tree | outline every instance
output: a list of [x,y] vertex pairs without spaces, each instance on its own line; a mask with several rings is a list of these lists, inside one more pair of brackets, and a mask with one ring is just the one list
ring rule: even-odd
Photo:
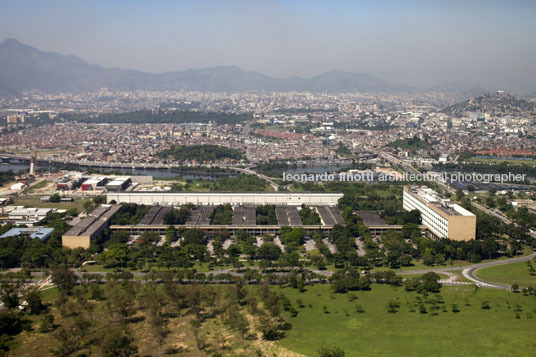
[[111,244],[106,252],[102,254],[104,260],[107,267],[112,267],[118,265],[122,267],[127,258],[128,254],[127,246],[121,243]]
[[100,205],[105,203],[106,201],[106,196],[104,195],[101,195],[93,197],[93,203],[96,205]]
[[513,285],[512,283],[511,290],[514,292],[518,292],[519,288],[519,285],[516,283],[514,283]]
[[166,240],[167,243],[171,243],[175,241],[177,238],[177,231],[175,227],[173,226],[168,226],[170,227],[166,228],[165,234]]
[[39,330],[42,333],[47,333],[53,331],[55,327],[54,322],[54,316],[50,314],[46,314],[42,316],[41,322]]
[[437,274],[433,272],[429,272],[420,277],[422,283],[421,283],[420,287],[425,291],[436,293],[440,292],[441,285],[438,281],[440,280],[440,276]]
[[388,312],[393,313],[393,314],[397,312],[399,307],[400,307],[400,302],[397,300],[390,300],[388,303],[387,308],[388,306]]
[[109,289],[108,294],[108,299],[106,302],[106,306],[112,320],[123,322],[135,312],[134,307],[134,299],[135,293],[131,284],[123,285],[118,284],[116,281],[112,281],[105,286]]
[[139,349],[134,345],[132,343],[132,338],[128,334],[128,330],[120,326],[116,326],[112,325],[107,327],[106,332],[103,336],[100,347],[103,356],[107,356],[111,357],[118,356],[125,357],[135,355]]
[[73,272],[68,269],[60,268],[52,272],[52,280],[57,286],[59,290],[66,293],[70,293],[74,286],[77,278]]
[[165,300],[160,291],[156,289],[156,286],[151,286],[148,294],[145,299],[145,302],[147,314],[147,321],[150,327],[151,332],[157,341],[161,349],[163,343],[165,339],[169,333],[168,325],[167,321],[163,315],[162,311]]
[[44,308],[39,291],[35,288],[30,288],[25,295],[25,299],[28,304],[28,308],[30,312],[30,314],[39,314]]
[[55,203],[60,202],[61,198],[59,194],[57,193],[52,194],[49,198],[49,202]]
[[272,243],[264,243],[259,249],[257,253],[258,257],[262,259],[273,261],[277,260],[280,257],[281,253],[281,249],[276,244]]
[[1,300],[4,305],[4,307],[8,309],[12,309],[18,306],[19,304],[19,295],[18,297],[19,287],[18,285],[8,283],[4,283],[3,285],[2,283],[1,293],[2,295]]
[[246,318],[240,313],[235,305],[231,305],[228,312],[228,317],[227,322],[231,329],[237,332],[242,340],[244,339],[244,335],[248,332],[249,328],[249,324]]
[[266,316],[261,316],[259,329],[263,336],[263,339],[270,341],[278,340],[284,336],[282,329],[281,319],[277,317],[271,317],[264,315]]
[[345,353],[341,348],[334,346],[331,347],[323,346],[319,348],[317,352],[320,357],[345,357]]

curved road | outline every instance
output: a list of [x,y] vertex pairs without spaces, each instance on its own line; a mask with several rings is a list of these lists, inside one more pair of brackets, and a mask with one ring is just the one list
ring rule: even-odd
[[[439,281],[445,285],[467,285],[472,283],[460,281],[457,280],[458,275],[449,272],[460,270],[462,270],[462,275],[479,287],[501,289],[510,291],[511,287],[491,282],[489,282],[477,277],[475,274],[478,270],[489,267],[514,263],[527,261],[536,258],[536,252],[529,255],[500,260],[469,265],[465,266],[460,266],[440,268],[436,268],[413,270],[397,271],[396,274],[401,275],[422,275],[429,272],[441,273],[449,276],[450,277]],[[330,276],[334,273],[328,270],[323,271],[308,269],[312,272],[328,278]]]
[[[507,259],[481,263],[466,266],[442,268],[434,269],[414,270],[397,272],[397,274],[424,274],[428,272],[445,273],[457,270],[462,270],[462,275],[479,287],[491,288],[507,290],[511,287],[487,281],[480,278],[475,275],[477,271],[484,268],[508,264],[527,261],[536,257],[536,252],[529,255]],[[452,279],[441,281],[446,284],[455,283]],[[455,284],[459,284],[463,282],[458,282]]]

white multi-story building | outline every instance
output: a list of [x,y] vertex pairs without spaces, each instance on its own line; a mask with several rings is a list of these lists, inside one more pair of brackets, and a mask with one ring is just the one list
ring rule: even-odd
[[417,210],[421,213],[422,222],[436,238],[447,238],[455,240],[468,240],[475,239],[476,229],[476,216],[459,205],[452,202],[448,199],[442,198],[433,190],[424,186],[420,187],[416,186],[405,186],[403,193],[403,208],[408,211]]

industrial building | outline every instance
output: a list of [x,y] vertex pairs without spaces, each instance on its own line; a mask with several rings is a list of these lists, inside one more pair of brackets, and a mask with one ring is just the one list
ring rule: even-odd
[[106,177],[93,177],[88,179],[81,184],[81,190],[84,191],[93,191],[102,190],[106,187],[105,186],[108,181]]
[[122,191],[129,187],[132,183],[132,180],[128,177],[119,177],[114,179],[110,182],[105,185],[105,187],[108,192],[113,191],[117,192]]
[[67,175],[62,177],[56,182],[56,188],[58,191],[73,190],[74,190],[80,186],[84,179],[81,175],[75,176],[71,175]]
[[242,193],[232,192],[176,192],[172,193],[166,192],[107,192],[107,202],[124,203],[131,203],[151,205],[155,204],[160,205],[172,205],[177,206],[190,203],[196,205],[210,206],[224,204],[251,206],[271,205],[288,206],[300,206],[303,204],[307,206],[336,206],[339,199],[343,197],[343,193],[335,192],[247,192]]
[[403,207],[406,211],[417,210],[421,213],[422,220],[422,224],[426,226],[435,239],[448,238],[453,240],[464,241],[475,239],[476,231],[476,216],[459,205],[452,202],[448,199],[440,197],[435,191],[425,186],[405,186],[403,192]]
[[22,206],[8,206],[3,209],[2,218],[8,223],[19,225],[31,226],[37,224],[43,220],[49,212],[52,212],[53,210],[49,208],[25,208]]
[[77,248],[89,248],[91,241],[95,239],[102,231],[105,228],[109,226],[111,220],[120,208],[120,205],[107,206],[109,205],[104,205],[98,207],[62,236],[62,246],[67,247],[72,249]]

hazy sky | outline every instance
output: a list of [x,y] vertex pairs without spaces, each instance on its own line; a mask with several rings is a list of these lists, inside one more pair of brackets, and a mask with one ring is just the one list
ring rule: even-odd
[[536,51],[536,1],[432,1],[334,1],[202,1],[53,1],[2,0],[0,7],[0,39],[14,38],[43,50],[76,55],[90,62],[109,67],[129,68],[153,72],[222,65],[234,65],[271,75],[282,76],[294,75],[308,76],[335,69],[359,72],[405,71],[438,66],[455,67],[489,67],[516,74],[535,75]]

